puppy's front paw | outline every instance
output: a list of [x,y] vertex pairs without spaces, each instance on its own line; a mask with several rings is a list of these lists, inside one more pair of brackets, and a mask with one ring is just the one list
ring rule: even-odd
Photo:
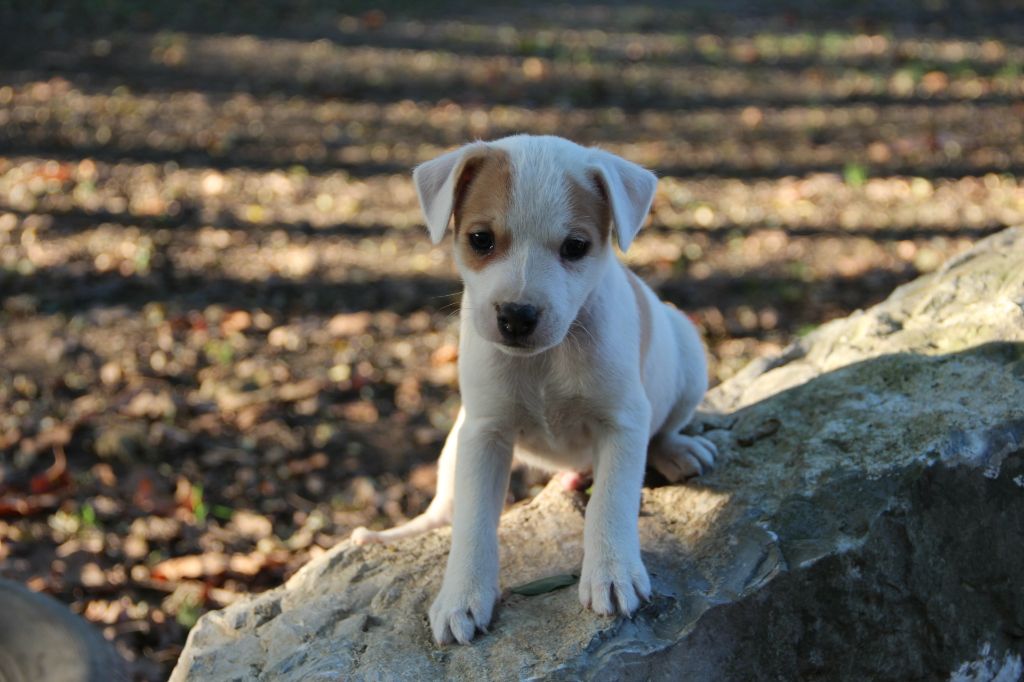
[[494,608],[499,596],[497,581],[486,585],[477,584],[453,586],[446,580],[430,609],[429,616],[432,632],[436,642],[443,645],[455,641],[461,644],[467,644],[472,640],[477,630],[485,632],[493,614]]
[[649,599],[651,592],[649,577],[641,559],[637,556],[631,559],[616,555],[595,556],[595,552],[586,552],[584,558],[579,587],[579,595],[581,603],[601,615],[613,615],[617,612],[628,617],[638,608],[641,602]]

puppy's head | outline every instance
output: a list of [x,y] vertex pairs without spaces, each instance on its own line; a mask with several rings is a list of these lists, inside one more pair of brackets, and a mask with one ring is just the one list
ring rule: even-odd
[[599,149],[585,148],[561,138],[520,135],[491,142],[470,144],[416,167],[414,180],[432,240],[438,244],[454,217],[455,259],[465,285],[469,311],[477,333],[509,354],[530,356],[562,342],[613,256],[611,238],[625,251],[646,219],[656,186],[656,176],[639,166]]

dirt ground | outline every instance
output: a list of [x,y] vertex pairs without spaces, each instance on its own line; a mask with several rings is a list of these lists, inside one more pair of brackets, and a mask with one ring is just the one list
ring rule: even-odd
[[[199,614],[275,585],[361,524],[388,526],[424,508],[431,495],[436,455],[457,408],[456,345],[458,281],[446,246],[432,247],[423,229],[409,172],[413,165],[462,142],[520,132],[551,133],[602,146],[655,169],[662,176],[650,224],[624,258],[665,297],[690,313],[707,339],[714,383],[827,320],[867,306],[980,238],[1024,219],[1024,13],[1010,1],[857,3],[785,1],[769,13],[742,2],[648,5],[432,4],[429,15],[414,2],[367,10],[355,3],[299,2],[227,3],[15,2],[0,6],[0,573],[54,595],[103,629],[130,662],[136,680],[165,680]],[[541,483],[536,475],[517,470],[512,495],[522,499]]]

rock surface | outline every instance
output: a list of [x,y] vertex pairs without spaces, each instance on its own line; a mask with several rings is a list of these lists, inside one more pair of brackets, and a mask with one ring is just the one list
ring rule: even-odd
[[19,583],[0,578],[0,682],[33,682],[39,680],[55,682],[122,682],[128,679],[122,659],[96,628],[49,595],[33,592]]
[[[718,471],[691,484],[644,489],[640,534],[655,596],[632,620],[602,618],[580,608],[574,587],[528,597],[506,591],[490,634],[467,647],[435,647],[424,616],[441,580],[450,534],[443,530],[390,547],[340,545],[305,567],[284,586],[204,617],[193,630],[171,680],[582,679],[748,680],[765,679],[1013,679],[1020,674],[1024,642],[1024,262],[1024,228],[994,235],[934,273],[899,289],[884,304],[823,326],[777,357],[760,361],[709,394],[700,429],[718,444],[722,457]],[[584,498],[549,487],[533,501],[510,510],[502,519],[502,583],[505,587],[580,570]]]

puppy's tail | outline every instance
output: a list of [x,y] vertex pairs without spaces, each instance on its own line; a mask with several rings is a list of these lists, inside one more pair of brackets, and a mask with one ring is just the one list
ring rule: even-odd
[[407,522],[396,527],[382,531],[372,531],[364,527],[356,528],[350,536],[354,545],[377,544],[388,544],[419,535],[450,524],[453,510],[455,468],[458,434],[465,419],[465,409],[460,408],[457,418],[442,450],[439,461],[437,490],[433,500],[423,513]]
[[376,544],[389,544],[406,538],[413,537],[450,524],[450,520],[446,515],[434,512],[429,507],[425,512],[405,523],[390,529],[382,531],[373,531],[363,527],[356,528],[351,535],[351,540],[355,545]]

